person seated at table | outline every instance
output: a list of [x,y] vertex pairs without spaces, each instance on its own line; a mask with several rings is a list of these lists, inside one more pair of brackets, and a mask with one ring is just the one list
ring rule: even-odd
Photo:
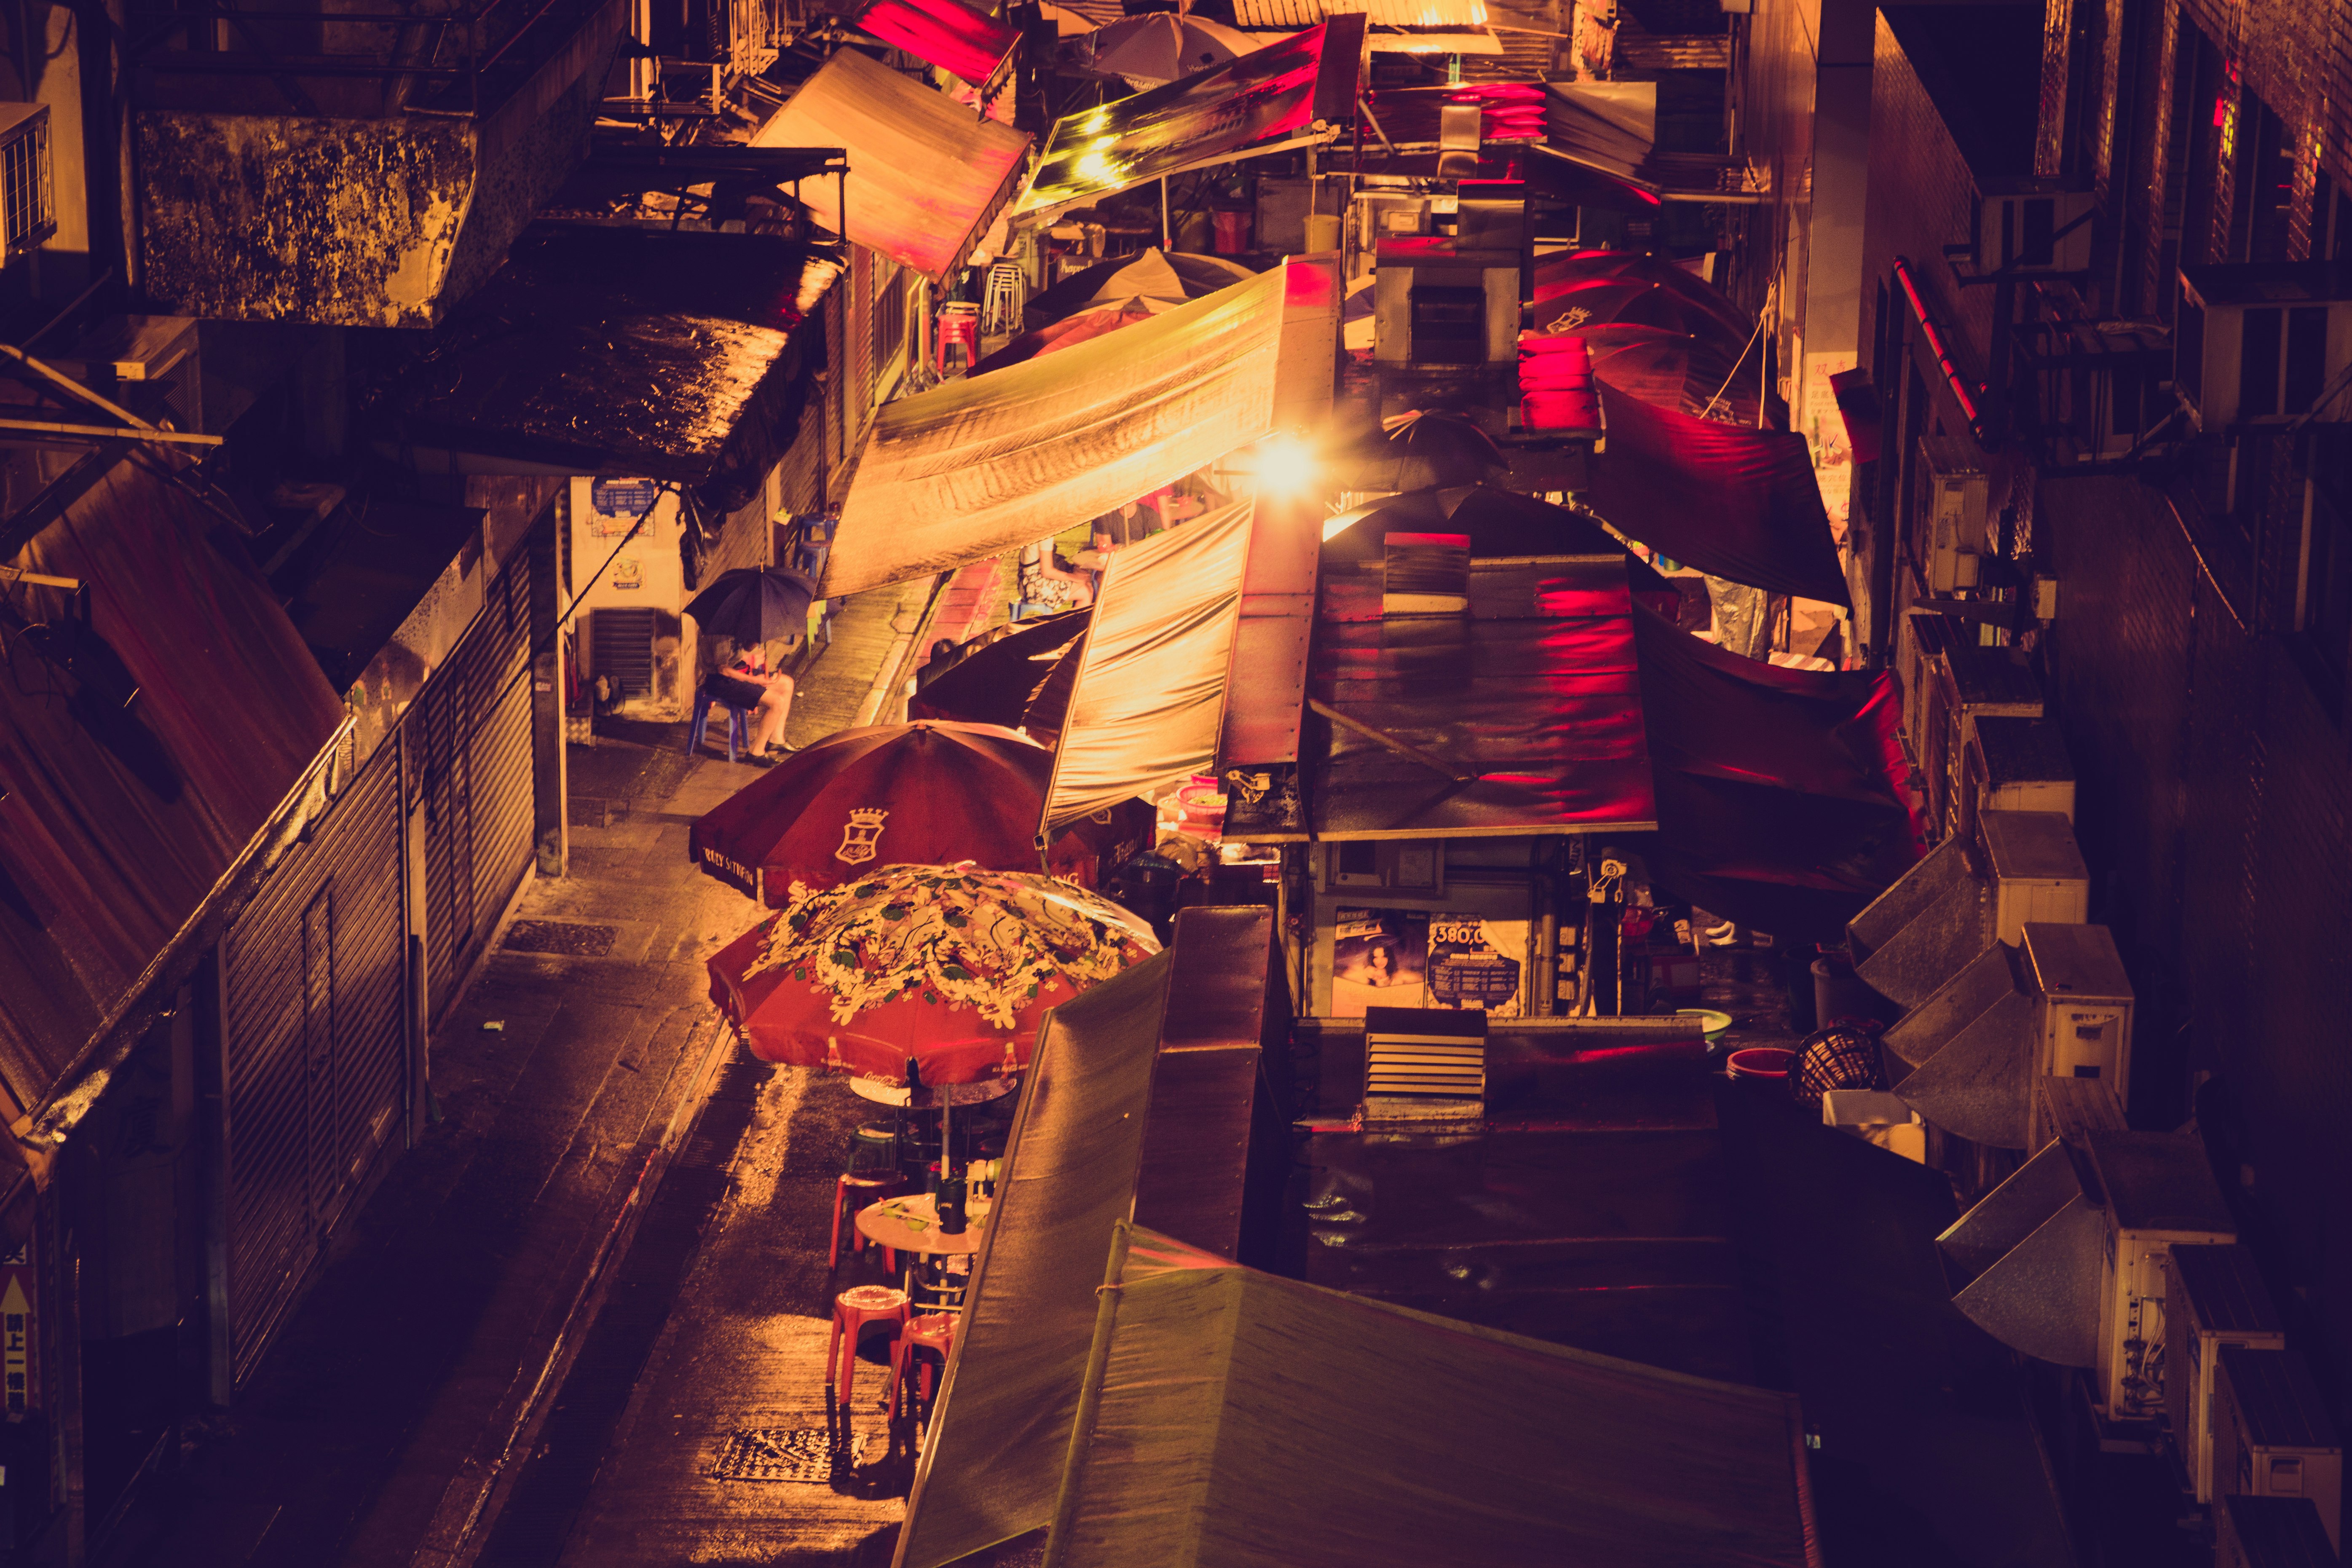
[[1023,603],[1047,606],[1054,612],[1087,606],[1091,602],[1093,589],[1090,581],[1072,570],[1054,551],[1054,541],[1050,538],[1024,549],[1018,565],[1018,587]]
[[1120,548],[1136,543],[1162,531],[1163,525],[1159,512],[1142,500],[1129,501],[1116,511],[1095,518],[1091,531],[1093,549],[1106,555]]
[[754,759],[764,759],[770,752],[780,758],[791,754],[797,749],[785,744],[782,738],[795,688],[790,677],[769,668],[764,644],[745,644],[724,673],[762,690],[751,713],[751,753]]

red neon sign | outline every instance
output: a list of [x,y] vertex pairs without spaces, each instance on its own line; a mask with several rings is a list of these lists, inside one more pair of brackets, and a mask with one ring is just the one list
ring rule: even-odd
[[1963,378],[1913,279],[1906,260],[1898,258],[1893,268],[1941,373],[1973,428],[1981,425],[1979,407]]

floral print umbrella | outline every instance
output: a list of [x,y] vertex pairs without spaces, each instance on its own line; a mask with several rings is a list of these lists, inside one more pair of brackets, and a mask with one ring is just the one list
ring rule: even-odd
[[1045,1012],[1159,951],[1149,926],[1136,915],[1075,885],[1039,874],[987,871],[967,864],[952,867],[889,865],[864,879],[808,895],[764,921],[709,960],[712,997],[762,1060],[831,1068],[898,1084],[907,1083],[911,1065],[927,1086],[970,1082],[1016,1072],[1026,1063]]

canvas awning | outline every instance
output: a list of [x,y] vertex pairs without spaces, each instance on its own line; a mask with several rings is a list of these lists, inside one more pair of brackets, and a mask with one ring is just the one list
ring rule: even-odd
[[1311,719],[1301,758],[1314,837],[1329,840],[1507,836],[1637,830],[1654,826],[1655,812],[1623,557],[1610,562],[1569,557],[1471,563],[1466,616],[1383,616],[1380,570],[1326,572],[1307,693],[1348,719],[1449,765],[1456,778],[1342,723]]
[[1738,656],[1689,636],[1644,607],[1633,616],[1643,706],[1655,775],[1659,834],[1645,856],[1654,881],[1710,911],[1771,931],[1781,941],[1837,940],[1849,920],[1900,877],[1919,856],[1905,791],[1908,771],[1899,738],[1900,692],[1892,675],[1792,670]]
[[1338,16],[1264,48],[1150,90],[1058,120],[1049,133],[1035,174],[1015,213],[1025,218],[1102,196],[1169,175],[1328,137],[1354,113],[1366,22],[1361,13]]
[[746,234],[676,233],[538,223],[515,245],[503,268],[455,311],[419,358],[403,369],[386,401],[403,452],[423,452],[422,464],[478,473],[629,474],[694,486],[713,509],[733,510],[750,499],[797,435],[807,388],[799,327],[842,269],[824,251],[776,237]]
[[823,587],[833,597],[907,580],[1024,546],[1126,503],[1287,425],[1310,421],[1329,405],[1339,297],[1328,266],[1296,261],[1108,335],[1049,355],[894,401],[878,413],[844,506]]
[[986,86],[1007,63],[1021,38],[1019,28],[952,0],[871,0],[852,16],[851,26],[977,86]]
[[1710,575],[1759,589],[1849,606],[1851,601],[1804,437],[1722,425],[1649,404],[1597,376],[1607,439],[1593,461],[1591,509],[1622,533]]
[[851,161],[845,198],[831,179],[809,183],[803,197],[822,225],[936,281],[962,265],[1007,202],[1021,174],[1031,137],[996,121],[975,118],[971,110],[852,49],[838,49],[751,139],[755,147],[841,147]]
[[1802,1420],[1794,1394],[1680,1374],[1461,1322],[1244,1268],[1137,1226],[1115,1237],[1086,1394],[1046,1557],[1049,1568],[1107,1568],[1149,1560],[1223,1568],[1573,1563],[1583,1568],[1819,1564]]
[[1219,1256],[1230,1255],[1244,1239],[1240,1212],[1261,1048],[1269,1028],[1280,1038],[1289,1016],[1270,909],[1198,908],[1180,911],[1168,950],[1054,1010],[1034,1051],[952,1358],[931,1422],[900,1541],[898,1568],[936,1568],[1045,1525],[1052,1509],[1094,1322],[1105,1243],[1114,1223],[1139,1214]]
[[1245,500],[1119,551],[1110,558],[1097,600],[1054,763],[1040,833],[1048,836],[1071,822],[1213,766],[1256,505]]
[[[193,967],[224,883],[269,825],[299,808],[344,719],[343,706],[266,584],[209,542],[219,516],[144,458],[116,464],[8,563],[89,585],[90,634],[77,632],[68,593],[19,584],[0,609],[15,678],[0,687],[0,1088],[26,1113],[105,1065],[127,1016],[157,984],[176,985]],[[79,674],[36,651],[46,644]]]

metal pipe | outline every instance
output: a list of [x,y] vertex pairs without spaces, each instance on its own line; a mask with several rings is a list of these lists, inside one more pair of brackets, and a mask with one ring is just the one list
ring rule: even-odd
[[0,418],[0,429],[66,436],[87,439],[130,439],[216,447],[224,444],[224,437],[143,428],[97,426],[43,421]]
[[128,434],[152,434],[156,427],[82,384],[28,354],[14,345],[0,342],[0,353],[15,360],[74,397],[101,409],[132,428]]

